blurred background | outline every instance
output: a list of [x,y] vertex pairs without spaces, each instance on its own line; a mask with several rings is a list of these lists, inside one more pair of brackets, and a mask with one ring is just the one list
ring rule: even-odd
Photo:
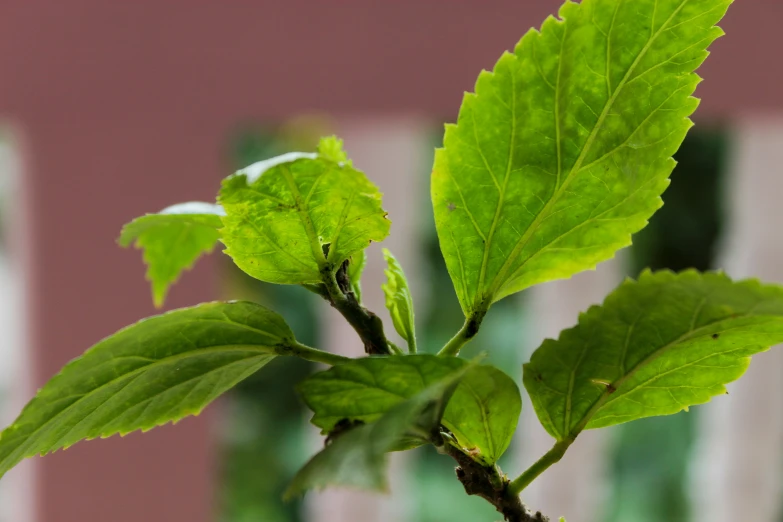
[[[437,245],[429,200],[429,171],[444,121],[455,121],[463,91],[529,28],[557,10],[561,0],[249,1],[0,0],[0,420],[7,425],[41,384],[97,340],[154,311],[139,252],[121,250],[114,242],[123,223],[181,200],[214,200],[220,180],[238,167],[291,150],[312,150],[319,135],[335,133],[343,137],[350,157],[382,189],[394,228],[385,244],[397,255],[413,283],[420,348],[433,353],[461,326],[461,313]],[[200,415],[146,434],[89,442],[18,467],[0,481],[0,522],[333,522],[437,522],[497,520],[498,516],[482,499],[465,496],[453,473],[453,461],[425,449],[394,456],[390,497],[331,490],[285,504],[280,495],[295,472],[323,443],[292,386],[315,369],[310,363],[280,358]],[[783,282],[783,205],[783,63],[783,0],[742,0],[734,5],[722,25],[729,35],[713,45],[697,95],[704,99],[683,149],[662,209],[619,257],[568,281],[547,284],[496,304],[467,354],[489,351],[491,360],[520,382],[521,366],[541,340],[576,322],[578,312],[597,302],[625,276],[636,276],[642,268],[725,268],[731,275]],[[648,419],[582,436],[563,460],[524,493],[526,503],[552,516],[565,515],[570,522],[783,522],[783,352],[773,350],[755,357],[748,376],[711,404],[674,416]],[[300,288],[265,285],[243,275],[218,253],[198,262],[171,291],[168,308],[219,298],[251,298],[279,310],[303,342],[353,356],[363,353],[359,342],[327,306]],[[513,476],[551,446],[526,399],[517,440],[500,463]],[[380,247],[373,245],[363,287],[370,308],[383,311]]]

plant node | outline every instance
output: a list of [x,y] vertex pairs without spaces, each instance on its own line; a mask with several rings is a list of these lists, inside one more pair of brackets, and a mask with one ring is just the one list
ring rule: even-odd
[[438,452],[451,456],[457,462],[458,466],[455,471],[458,479],[462,484],[467,494],[479,496],[489,502],[503,515],[505,520],[509,522],[549,522],[549,518],[539,512],[533,513],[524,505],[519,496],[512,493],[509,487],[510,481],[502,474],[497,466],[484,466],[446,441],[452,437],[433,437]]
[[373,312],[362,306],[351,289],[350,280],[347,273],[348,261],[344,261],[334,274],[327,266],[322,275],[324,283],[306,287],[310,290],[320,295],[330,303],[332,307],[339,311],[359,335],[364,345],[365,351],[368,355],[389,355],[391,352],[384,332],[382,320]]

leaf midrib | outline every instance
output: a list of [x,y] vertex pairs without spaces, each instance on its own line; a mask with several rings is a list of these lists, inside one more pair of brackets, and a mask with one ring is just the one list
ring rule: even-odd
[[303,198],[288,166],[285,165],[280,169],[284,176],[295,201],[298,214],[307,234],[311,249],[313,258],[317,265],[319,270],[323,270],[327,260],[323,254],[322,248],[309,212],[309,199],[312,194],[308,194],[307,201]]
[[[560,186],[539,213],[520,239],[494,278],[487,295],[489,303],[510,276],[507,274],[520,254],[551,210],[575,176],[580,172],[582,164],[589,153],[597,136],[600,131],[605,120],[617,99],[633,73],[652,45],[690,0],[683,0],[656,32],[652,34],[627,71],[610,98],[605,105],[578,158]],[[480,302],[483,291],[483,284],[479,284],[476,302]],[[519,270],[526,265],[523,263],[513,271]],[[607,34],[611,34],[613,28],[611,25]],[[558,163],[562,156],[558,153]],[[565,33],[562,44],[565,45]],[[556,91],[556,100],[560,96]],[[489,250],[489,241],[485,248]],[[569,26],[566,22],[564,30]],[[562,62],[562,46],[560,60]]]
[[[724,355],[730,354],[739,351],[747,350],[747,344],[739,347],[724,351],[711,353],[701,358],[670,369],[654,376],[640,383],[632,389],[619,393],[615,393],[607,400],[603,404],[596,413],[619,398],[620,399],[637,390],[645,388],[650,389],[649,384],[653,383],[667,375],[695,365],[705,360]],[[666,387],[661,387],[657,388],[669,390],[673,388],[680,388],[684,386],[670,386]],[[718,385],[706,386],[701,388],[710,388]]]
[[[516,87],[515,68],[511,68],[510,76],[512,88],[511,89],[512,96],[510,108],[511,116],[511,134],[509,142],[509,148],[507,160],[507,166],[502,187],[499,191],[498,199],[498,203],[484,247],[478,287],[474,301],[474,307],[478,309],[483,298],[483,290],[490,250],[490,246],[503,208],[509,179],[513,164],[517,121],[516,108]],[[519,59],[516,55],[512,55],[515,62]],[[494,181],[494,175],[489,171],[492,176]]]
[[[133,220],[124,226],[117,241],[123,247],[129,246],[134,240],[138,240],[140,236],[154,227],[160,225],[185,224],[191,226],[217,230],[221,228],[222,224],[221,216],[217,214],[147,214]],[[187,218],[200,218],[205,217],[209,219],[217,218],[218,222],[216,225],[194,220],[190,220]]]
[[[467,380],[461,380],[460,385],[465,387],[473,397],[481,412],[481,420],[490,457],[493,462],[496,458],[496,449],[495,442],[490,429],[487,413],[487,409],[485,401],[481,399],[479,395]],[[446,416],[444,412],[444,421]]]
[[[277,251],[293,260],[307,269],[305,273],[311,276],[312,267],[281,246],[268,234],[264,230],[260,228],[246,215],[238,216],[239,221],[248,225],[271,244]],[[226,251],[234,250],[229,247]]]
[[[179,274],[175,264],[174,255],[170,255],[165,258],[163,265],[165,268],[165,275],[163,283],[167,285],[174,282],[178,279]],[[182,223],[182,229],[178,234],[176,239],[170,244],[170,252],[176,252],[187,236],[188,236],[193,224]],[[154,279],[152,265],[151,261],[148,265],[148,272],[147,274],[150,280]],[[200,248],[197,258],[201,252]],[[145,251],[145,258],[147,257]]]
[[[690,330],[679,337],[654,351],[638,363],[625,374],[616,380],[605,390],[573,429],[568,434],[566,438],[573,440],[587,425],[595,414],[609,402],[629,393],[625,392],[618,395],[620,387],[631,379],[639,371],[655,360],[664,355],[669,351],[686,341],[700,337],[722,323],[729,323],[742,319],[753,318],[783,321],[782,317],[747,314],[741,315],[743,316],[726,318],[710,322],[694,330]],[[732,328],[728,328],[719,332],[727,331]]]
[[346,224],[347,217],[349,213],[355,197],[359,189],[354,188],[347,197],[339,218],[338,223],[335,229],[329,251],[326,261],[336,263],[337,254],[339,247],[339,241],[342,231]]
[[[159,391],[153,395],[147,397],[130,407],[126,408],[118,414],[106,421],[105,424],[109,425],[125,414],[132,408],[142,404],[146,404],[144,408],[133,420],[134,423],[143,418],[151,404],[162,395],[183,386],[188,385],[199,379],[204,378],[217,372],[225,371],[241,363],[247,363],[250,358],[242,358],[218,367],[212,368],[205,372],[177,383],[169,387]],[[78,427],[98,411],[102,407],[118,394],[115,394],[108,397],[103,403],[73,425],[68,432],[61,436],[51,447],[60,447],[64,445],[63,441]],[[166,417],[172,411],[179,409],[196,387],[192,387],[180,400],[166,411]],[[133,376],[118,392],[119,393],[135,381],[141,374]],[[272,358],[277,356],[273,353],[262,353],[258,356],[268,356]],[[99,436],[104,437],[110,436],[103,431]],[[215,385],[212,390],[207,396],[208,397],[214,393]]]
[[[568,434],[571,421],[573,392],[576,382],[576,374],[588,352],[589,344],[584,341],[579,357],[570,372],[569,385],[566,395],[566,410],[561,434]],[[625,374],[625,369],[627,353],[631,337],[631,333],[644,314],[640,312],[630,326],[629,330],[626,335],[624,343],[621,352],[620,366],[621,374]],[[692,322],[690,327],[688,333],[692,332],[695,323]],[[656,297],[661,293],[662,289],[658,288],[655,295]],[[695,314],[699,312],[701,308],[697,307]],[[620,385],[611,384],[616,389]],[[706,303],[707,296],[704,297]]]
[[[194,350],[163,358],[129,372],[116,377],[87,392],[74,402],[51,417],[45,422],[31,432],[24,435],[25,440],[30,440],[53,422],[67,413],[86,399],[117,382],[128,378],[132,379],[138,375],[154,368],[199,355],[208,355],[214,353],[224,353],[232,351],[253,353],[267,355],[277,355],[273,347],[264,347],[247,345],[233,345],[217,345],[209,348]],[[0,470],[5,469],[9,459],[13,461],[13,457],[24,443],[14,448],[0,463]],[[43,399],[43,395],[35,398],[27,407],[33,406],[34,402]]]

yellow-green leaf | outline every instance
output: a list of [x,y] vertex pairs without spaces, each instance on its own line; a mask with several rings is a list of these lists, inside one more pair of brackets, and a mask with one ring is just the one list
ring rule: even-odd
[[123,227],[118,243],[125,248],[135,241],[135,246],[144,250],[143,258],[148,267],[146,278],[151,282],[154,303],[158,307],[162,306],[169,288],[185,269],[189,269],[202,254],[211,252],[219,238],[219,229],[222,225],[221,216],[226,215],[219,205],[200,202],[189,202],[170,206],[156,214],[149,214],[135,219]]
[[467,317],[485,312],[493,302],[538,283],[565,278],[612,257],[617,250],[626,246],[658,208],[675,162],[671,159],[691,125],[689,117],[699,103],[691,96],[700,80],[694,71],[707,56],[707,46],[723,33],[715,24],[722,18],[732,0],[586,0],[579,4],[568,1],[560,11],[560,20],[550,16],[539,31],[528,31],[512,53],[504,53],[491,72],[480,73],[473,93],[465,95],[456,125],[447,125],[442,149],[437,151],[432,177],[432,198],[440,244],[463,311]]
[[321,140],[318,153],[291,153],[257,163],[239,171],[224,181],[219,198],[226,212],[221,240],[227,247],[225,251],[243,271],[260,280],[285,284],[308,284],[322,281],[324,273],[334,273],[341,263],[368,246],[371,241],[381,241],[388,235],[390,223],[381,205],[381,194],[362,172],[353,168],[342,151],[341,142],[332,137]]

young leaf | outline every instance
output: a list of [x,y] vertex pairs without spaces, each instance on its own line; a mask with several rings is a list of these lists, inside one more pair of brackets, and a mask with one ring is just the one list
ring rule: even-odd
[[351,290],[354,294],[358,302],[361,304],[362,300],[361,277],[367,262],[366,254],[366,250],[362,250],[353,255],[347,269],[347,274],[349,279]]
[[599,428],[650,416],[672,414],[709,401],[712,397],[725,393],[724,385],[739,378],[748,367],[752,355],[783,341],[783,287],[761,284],[753,280],[734,283],[724,274],[689,271],[678,274],[663,272],[644,272],[637,282],[628,280],[608,296],[603,305],[593,307],[581,315],[578,325],[562,332],[558,340],[546,340],[525,366],[523,380],[539,418],[548,432],[559,441],[571,441],[582,429]]
[[412,438],[426,441],[439,426],[443,412],[458,382],[472,366],[463,360],[439,358],[428,356],[426,361],[419,356],[388,358],[357,359],[348,364],[356,371],[360,373],[376,365],[365,366],[362,361],[382,361],[419,359],[420,368],[434,370],[427,374],[434,377],[426,387],[420,387],[418,392],[405,399],[401,398],[381,415],[375,416],[372,423],[360,425],[341,434],[322,451],[314,456],[295,476],[286,494],[289,499],[311,489],[322,489],[329,486],[340,486],[381,491],[387,491],[386,468],[386,454],[403,446]]
[[[426,387],[468,363],[462,359],[421,354],[402,357],[377,357],[358,359],[311,376],[299,385],[299,390],[308,406],[314,411],[312,422],[326,433],[332,431],[340,421],[372,423],[392,408],[418,393]],[[509,446],[521,410],[521,398],[516,384],[500,370],[489,366],[475,366],[466,373],[448,404],[442,424],[453,433],[458,446],[482,463],[493,464]]]
[[18,419],[0,435],[0,477],[24,458],[68,447],[79,441],[149,429],[199,412],[215,398],[266,364],[278,354],[286,354],[296,346],[293,334],[280,316],[257,304],[246,302],[221,303],[217,302],[174,311],[140,321],[99,342],[80,357],[67,364],[59,374],[50,380],[24,409]]
[[447,125],[443,149],[437,150],[432,178],[432,195],[437,229],[442,250],[464,312],[468,317],[485,312],[493,302],[538,283],[569,277],[613,256],[617,250],[630,244],[630,236],[645,226],[648,218],[658,209],[675,161],[671,159],[692,123],[688,118],[699,102],[691,96],[700,80],[693,71],[705,60],[707,46],[724,33],[714,25],[721,19],[732,0],[590,0],[577,4],[568,0],[560,11],[560,20],[550,17],[539,31],[528,31],[512,53],[503,54],[492,72],[481,72],[474,91],[465,95],[456,125]]
[[382,286],[385,296],[386,307],[390,313],[395,330],[408,344],[409,352],[416,353],[416,346],[414,316],[412,297],[401,265],[388,249],[383,249],[383,254],[387,264],[386,274],[387,282]]
[[182,271],[190,268],[201,255],[212,251],[219,238],[218,230],[222,225],[221,216],[226,215],[221,206],[201,202],[189,202],[170,206],[156,214],[149,214],[135,219],[123,227],[117,243],[126,248],[135,240],[135,246],[144,250],[143,258],[148,267],[146,278],[152,283],[153,302],[157,308],[163,305],[168,289],[179,277]]
[[257,163],[237,172],[224,181],[219,198],[226,211],[221,239],[227,247],[226,251],[240,268],[255,278],[268,282],[288,284],[320,283],[325,272],[334,272],[349,256],[366,248],[371,241],[382,241],[388,234],[390,224],[381,205],[381,195],[377,188],[346,159],[339,140],[327,138],[321,141],[318,154],[291,153]]

